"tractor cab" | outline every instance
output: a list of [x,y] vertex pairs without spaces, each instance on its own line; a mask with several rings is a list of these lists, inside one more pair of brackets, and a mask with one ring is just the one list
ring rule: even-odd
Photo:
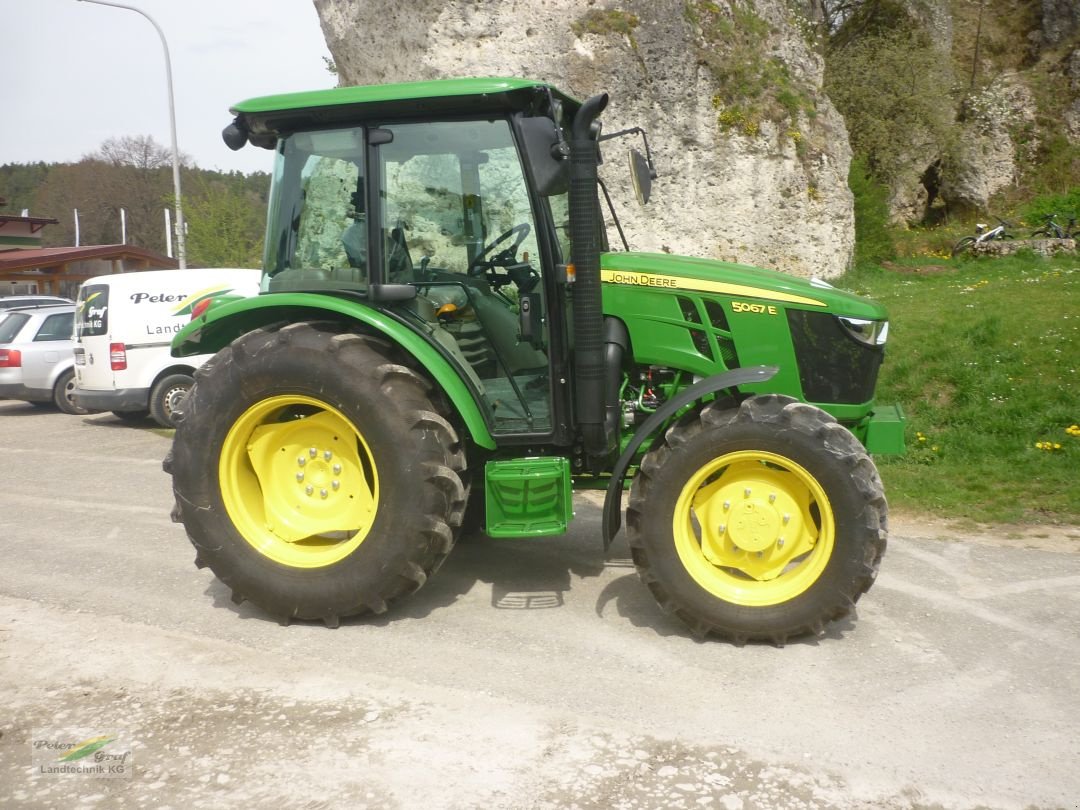
[[552,335],[552,324],[544,315],[555,292],[553,269],[568,260],[566,193],[544,197],[531,193],[510,114],[480,118],[417,122],[381,117],[364,126],[299,131],[284,135],[277,146],[264,283],[265,292],[317,292],[372,299],[428,336],[455,364],[485,407],[487,419],[496,433],[550,434],[554,425],[549,347],[566,345],[565,330]]

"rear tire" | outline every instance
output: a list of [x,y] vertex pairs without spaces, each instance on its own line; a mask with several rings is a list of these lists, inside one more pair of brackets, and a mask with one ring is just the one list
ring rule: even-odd
[[334,627],[345,616],[385,612],[394,601],[420,588],[450,552],[469,496],[462,482],[466,460],[440,395],[425,378],[404,363],[400,352],[380,339],[349,333],[335,333],[330,326],[296,323],[276,331],[259,330],[242,336],[196,372],[197,382],[177,415],[175,443],[165,466],[172,475],[177,507],[173,517],[183,522],[196,551],[196,566],[208,566],[232,590],[235,603],[248,599],[278,619],[319,619]]
[[159,380],[152,388],[149,400],[149,413],[152,419],[159,425],[166,428],[176,427],[174,415],[195,382],[191,376],[184,374],[170,374]]
[[74,369],[69,369],[61,374],[53,390],[53,402],[60,411],[73,415],[84,415],[90,412],[86,409],[80,406],[74,400],[72,395],[76,385]]
[[627,514],[628,538],[638,572],[664,610],[679,617],[697,637],[713,634],[736,641],[765,640],[780,644],[795,636],[824,633],[824,624],[847,614],[874,580],[887,543],[887,506],[877,469],[857,439],[824,411],[785,396],[753,396],[734,408],[730,402],[715,402],[673,427],[645,457],[633,482]]

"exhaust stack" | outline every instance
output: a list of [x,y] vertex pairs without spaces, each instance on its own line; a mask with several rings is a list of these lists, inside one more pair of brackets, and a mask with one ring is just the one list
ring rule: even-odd
[[589,456],[604,456],[613,448],[614,436],[605,429],[605,391],[603,319],[600,280],[600,255],[601,249],[598,198],[598,141],[594,123],[608,103],[608,94],[601,94],[589,98],[578,111],[571,126],[569,208],[571,227],[572,259],[577,273],[573,291],[575,347],[575,384],[576,409],[586,452]]

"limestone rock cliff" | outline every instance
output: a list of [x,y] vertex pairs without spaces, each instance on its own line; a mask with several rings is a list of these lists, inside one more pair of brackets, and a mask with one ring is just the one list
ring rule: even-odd
[[821,90],[823,62],[803,33],[812,27],[792,11],[795,1],[624,0],[618,4],[593,0],[412,0],[314,0],[342,84],[366,84],[461,76],[520,76],[547,80],[580,99],[605,91],[612,97],[604,117],[606,133],[640,124],[648,131],[659,173],[650,205],[639,209],[628,186],[624,143],[605,143],[602,173],[612,193],[632,249],[680,253],[747,262],[805,276],[833,277],[848,267],[854,244],[852,201],[846,178],[851,155],[843,120]]
[[922,33],[932,44],[944,77],[937,100],[953,122],[947,137],[921,138],[914,132],[905,155],[907,165],[890,183],[890,207],[894,222],[916,223],[928,218],[987,213],[1008,189],[1022,187],[1039,160],[1054,160],[1044,147],[1063,138],[1074,143],[1080,140],[1080,4],[1075,0],[980,0],[970,3],[953,0],[898,0],[893,5],[905,11],[908,25]]

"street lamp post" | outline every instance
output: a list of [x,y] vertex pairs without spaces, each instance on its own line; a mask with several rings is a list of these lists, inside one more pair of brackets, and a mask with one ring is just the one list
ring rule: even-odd
[[182,210],[179,151],[178,152],[171,63],[168,45],[163,31],[156,21],[148,14],[139,8],[106,0],[78,0],[83,2],[119,8],[133,11],[145,17],[155,28],[161,40],[164,51],[168,93],[171,139],[172,162],[176,212],[176,220],[175,224],[178,260],[180,269],[186,269],[186,249],[185,226]]

